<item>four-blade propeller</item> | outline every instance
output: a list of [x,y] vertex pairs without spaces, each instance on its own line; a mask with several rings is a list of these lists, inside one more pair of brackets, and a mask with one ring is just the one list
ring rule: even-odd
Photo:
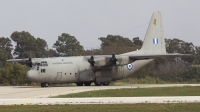
[[94,62],[95,63],[93,55],[88,59],[88,62],[93,66],[94,66]]
[[32,67],[32,63],[33,65],[32,60],[29,56],[29,59],[25,61],[27,62],[25,62],[27,66]]
[[112,57],[110,58],[110,62],[111,62],[116,65],[117,60],[114,53],[113,55],[112,53]]
[[[119,60],[116,59],[115,54],[112,54],[112,57],[110,57],[109,62],[111,62],[111,63],[116,65],[116,62]],[[93,54],[88,60],[89,63],[93,66],[94,66],[95,62]]]

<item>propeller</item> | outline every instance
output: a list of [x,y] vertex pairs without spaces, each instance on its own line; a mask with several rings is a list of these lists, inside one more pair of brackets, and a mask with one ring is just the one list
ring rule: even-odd
[[93,55],[88,59],[88,62],[93,66],[94,66],[94,62],[95,63]]
[[26,65],[30,67],[32,67],[32,63],[33,65],[32,60],[29,56],[29,58],[30,59],[26,60]]
[[91,48],[91,56],[88,60],[89,64],[90,63],[93,67],[95,62],[94,59],[94,55],[93,57],[95,50]]
[[113,55],[112,53],[112,57],[110,58],[110,62],[113,62],[111,63],[116,64],[117,60],[114,53]]

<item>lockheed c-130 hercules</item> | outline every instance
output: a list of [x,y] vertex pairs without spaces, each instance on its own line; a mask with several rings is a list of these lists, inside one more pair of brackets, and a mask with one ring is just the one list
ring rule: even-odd
[[113,54],[111,55],[103,55],[81,56],[65,57],[43,58],[38,58],[16,59],[11,59],[6,61],[14,62],[12,61],[24,62],[32,68],[26,73],[26,77],[32,81],[41,83],[41,87],[48,87],[49,84],[54,83],[58,84],[59,83],[76,83],[77,86],[83,86],[83,84],[86,86],[90,86],[93,81],[96,86],[104,85],[104,86],[108,85],[112,81],[120,80],[129,76],[145,65],[157,58],[168,57],[174,57],[187,56],[187,54],[171,53],[172,54],[166,53],[165,41],[164,38],[162,19],[159,11],[153,13],[152,17],[147,30],[143,44],[140,50],[138,50],[118,55]]

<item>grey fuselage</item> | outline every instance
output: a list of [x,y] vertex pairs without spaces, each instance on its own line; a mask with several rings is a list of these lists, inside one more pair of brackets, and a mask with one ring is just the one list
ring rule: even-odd
[[[142,67],[152,61],[152,59],[146,60],[139,60],[126,65],[121,65],[117,66],[117,65],[102,67],[95,67],[90,64],[87,60],[85,60],[83,56],[79,56],[75,57],[64,57],[50,58],[46,58],[42,59],[34,64],[32,68],[27,72],[26,77],[31,80],[33,81],[43,83],[41,82],[54,83],[69,83],[88,82],[92,82],[96,81],[100,83],[109,82],[119,80],[125,78],[129,76]],[[37,64],[40,63],[40,65]]]

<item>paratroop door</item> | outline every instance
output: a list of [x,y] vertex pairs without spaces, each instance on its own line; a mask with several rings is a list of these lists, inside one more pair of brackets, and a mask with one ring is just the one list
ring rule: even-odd
[[62,72],[57,72],[57,75],[55,80],[58,81],[60,81],[62,76]]

